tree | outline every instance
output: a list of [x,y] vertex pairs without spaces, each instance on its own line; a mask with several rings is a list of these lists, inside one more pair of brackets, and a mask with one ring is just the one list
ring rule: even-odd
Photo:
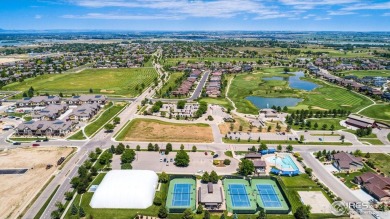
[[220,217],[220,219],[225,219],[225,216],[223,212]]
[[169,181],[169,177],[168,174],[167,174],[164,172],[162,172],[159,176],[159,182],[163,183],[167,183]]
[[141,149],[140,145],[137,145],[136,147],[136,151],[141,151]]
[[97,159],[97,154],[93,152],[92,151],[89,155],[90,160],[93,162]]
[[210,177],[208,172],[206,171],[202,176],[202,182],[206,183],[210,181]]
[[113,120],[115,124],[119,124],[120,122],[120,117],[115,117]]
[[282,149],[282,145],[279,144],[277,147],[278,152],[279,151],[282,151],[283,147]]
[[93,89],[91,87],[89,90],[89,93],[93,93]]
[[188,155],[184,150],[180,150],[176,155],[175,160],[175,164],[176,166],[185,167],[189,165],[190,159]]
[[179,100],[177,103],[177,109],[184,109],[186,102],[185,100]]
[[99,163],[103,165],[104,165],[108,164],[111,158],[112,158],[112,154],[110,153],[104,153],[100,155],[99,159]]
[[224,162],[223,160],[224,165],[230,165],[231,164],[231,160],[229,159],[224,159]]
[[268,148],[266,144],[265,143],[261,143],[259,147],[259,149],[260,151],[265,150],[269,149]]
[[106,123],[108,124],[104,125],[104,130],[105,128],[106,132],[112,132],[114,128],[114,125],[110,123]]
[[169,151],[170,153],[173,149],[172,148],[172,144],[171,143],[167,143],[166,148],[166,149],[165,153],[168,154],[169,154]]
[[73,193],[69,191],[64,193],[65,197],[65,200],[70,201],[73,197]]
[[80,217],[85,217],[86,215],[84,210],[80,205],[79,214]]
[[135,159],[135,155],[136,155],[135,151],[131,149],[125,149],[122,155],[121,156],[121,162],[124,163],[130,163]]
[[125,147],[123,143],[119,143],[115,150],[115,154],[117,155],[121,155],[125,150]]
[[267,132],[270,132],[272,129],[271,124],[269,127],[268,125]]
[[370,158],[370,153],[368,151],[365,156],[365,158]]
[[258,216],[257,215],[256,219],[266,219],[266,215],[263,209],[261,209]]
[[78,214],[78,210],[76,206],[73,204],[72,203],[71,210],[71,214],[73,215],[77,215]]
[[304,135],[300,135],[300,140],[298,141],[303,142],[304,142],[305,138],[304,139]]
[[330,128],[331,131],[332,129],[332,132],[335,128],[336,127],[332,124]]
[[314,129],[317,129],[319,125],[317,124],[319,123],[315,122],[314,127]]
[[194,217],[191,209],[186,209],[183,213],[182,219],[193,219],[193,217]]
[[162,200],[160,196],[156,195],[153,201],[153,204],[157,206],[163,205],[162,204]]
[[203,205],[201,204],[199,204],[196,210],[196,214],[202,214],[203,212]]
[[154,151],[159,151],[160,149],[158,145],[159,144],[155,144],[154,147]]
[[149,151],[154,151],[154,147],[152,143],[149,143],[147,149]]
[[214,171],[215,170],[211,171],[209,178],[209,182],[216,183],[218,182],[219,178],[216,172]]
[[180,150],[184,150],[184,145],[182,144],[181,143]]
[[56,206],[58,211],[61,213],[65,210],[65,207],[63,203],[59,201],[58,200],[55,204],[55,206]]
[[197,147],[195,146],[196,145],[192,146],[192,152],[196,152],[197,151]]
[[61,215],[61,213],[57,210],[53,211],[51,213],[51,218],[54,219],[60,219]]
[[102,153],[102,149],[100,148],[96,148],[95,150],[96,154],[100,155]]
[[297,219],[307,219],[309,218],[310,210],[311,209],[310,206],[306,205],[302,205],[297,208],[295,214],[294,212],[294,217]]
[[204,214],[203,219],[210,219],[210,213],[207,209],[205,212],[204,210]]
[[288,152],[292,152],[293,150],[293,146],[292,145],[288,145],[286,148],[286,149]]
[[167,218],[168,214],[168,213],[164,205],[163,205],[161,206],[160,207],[158,213],[158,217],[161,218]]
[[111,145],[109,152],[112,154],[114,154],[116,151],[116,149],[114,145]]
[[239,173],[244,176],[246,176],[252,174],[254,171],[255,170],[253,162],[250,160],[243,159],[241,163],[239,165]]

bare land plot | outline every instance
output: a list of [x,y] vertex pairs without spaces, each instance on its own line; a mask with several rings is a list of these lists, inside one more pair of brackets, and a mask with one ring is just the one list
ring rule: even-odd
[[135,119],[130,122],[118,136],[117,140],[124,141],[139,141],[162,142],[213,142],[213,136],[211,127],[207,124],[190,124],[172,123],[151,119]]
[[[7,175],[0,175],[0,214],[6,218],[16,218],[29,203],[45,184],[52,174],[57,170],[56,163],[60,157],[67,157],[72,152],[72,148],[43,147],[41,148],[18,148],[0,152],[0,165],[1,169],[24,168],[29,169],[26,173],[18,175],[19,174]],[[46,171],[46,164],[50,164],[55,165],[50,169]]]

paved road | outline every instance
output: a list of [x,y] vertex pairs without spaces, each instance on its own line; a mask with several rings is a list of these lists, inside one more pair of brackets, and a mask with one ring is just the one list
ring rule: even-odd
[[199,98],[202,92],[202,90],[211,72],[209,71],[205,71],[201,79],[191,97],[187,99],[187,100],[191,101],[196,99]]

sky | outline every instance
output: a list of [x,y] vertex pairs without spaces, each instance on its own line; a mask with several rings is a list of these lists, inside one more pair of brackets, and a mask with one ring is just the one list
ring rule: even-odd
[[259,30],[282,31],[390,31],[390,0],[0,0],[0,29],[15,30],[48,30],[52,29],[91,30],[124,30],[131,31],[154,30],[171,30],[175,31],[196,30],[216,31],[231,30]]

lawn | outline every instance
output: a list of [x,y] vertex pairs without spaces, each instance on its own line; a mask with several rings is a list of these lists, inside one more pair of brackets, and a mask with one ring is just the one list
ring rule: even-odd
[[78,94],[85,93],[89,93],[89,89],[93,89],[93,93],[133,97],[139,95],[143,89],[149,86],[157,76],[156,71],[152,68],[122,68],[120,69],[88,69],[78,73],[52,74],[47,74],[32,78],[27,79],[22,82],[18,82],[7,85],[2,88],[4,90],[12,90],[27,91],[32,86],[36,92],[43,93],[57,94],[61,92],[65,95],[69,95],[73,93]]
[[358,138],[359,141],[363,142],[367,142],[373,145],[384,145],[383,142],[378,139],[374,138]]
[[311,92],[307,92],[304,96],[304,101],[297,106],[304,107],[308,109],[322,109],[326,110],[337,109],[342,109],[350,111],[355,112],[372,103],[365,97],[363,97],[351,91],[348,91],[342,88],[334,86],[328,85],[319,81],[320,80],[316,80],[314,81],[322,86]]
[[352,182],[353,180],[356,176],[360,176],[363,173],[367,171],[362,172],[358,171],[357,172],[349,173],[338,173],[334,174],[335,176],[339,178],[343,178],[344,180],[344,184],[349,188],[353,188],[357,186],[356,184]]
[[305,187],[317,187],[318,185],[306,174],[300,174],[300,175],[292,177],[280,177],[283,182],[287,188],[291,188],[298,187],[300,188]]
[[357,71],[348,71],[340,72],[346,75],[352,75],[356,76],[360,78],[363,78],[365,76],[371,76],[386,77],[390,77],[390,71],[388,70],[361,70]]
[[90,136],[103,127],[105,123],[109,121],[119,112],[127,105],[123,104],[117,104],[107,109],[94,121],[88,125],[86,126],[84,131],[87,136]]
[[215,98],[206,97],[199,99],[199,102],[206,102],[208,104],[212,104],[219,105],[227,109],[228,108],[233,109],[233,108],[230,101],[229,101],[225,98],[221,97]]
[[[334,130],[338,130],[345,129],[345,127],[342,127],[340,124],[341,119],[337,118],[321,118],[317,119],[313,118],[311,119],[307,119],[306,122],[309,121],[311,122],[311,128],[309,128],[306,126],[305,125],[303,129],[312,130],[323,130],[322,127],[325,123],[327,126],[326,131],[331,131],[331,129],[330,129],[332,125],[334,126]],[[302,130],[301,126],[293,124],[292,127],[295,130]],[[314,124],[316,123],[318,124],[318,128],[316,129],[314,128]]]
[[359,114],[375,119],[385,120],[389,120],[390,122],[390,104],[383,104],[379,105],[374,105],[367,108],[361,112]]
[[171,97],[170,92],[176,90],[176,88],[180,86],[180,79],[184,76],[184,72],[175,72],[170,74],[169,79],[165,82],[163,86],[159,92],[159,95],[156,96],[163,98],[167,98]]
[[369,154],[371,155],[369,159],[368,160],[373,162],[376,168],[380,169],[380,170],[388,176],[390,175],[390,164],[389,166],[390,161],[390,157],[388,154],[372,153],[374,154]]
[[68,138],[66,139],[71,140],[84,140],[86,139],[81,130],[80,130]]
[[150,119],[133,119],[118,135],[116,140],[123,141],[139,141],[162,142],[213,142],[213,136],[211,128],[208,124],[193,124],[171,123],[158,120]]

